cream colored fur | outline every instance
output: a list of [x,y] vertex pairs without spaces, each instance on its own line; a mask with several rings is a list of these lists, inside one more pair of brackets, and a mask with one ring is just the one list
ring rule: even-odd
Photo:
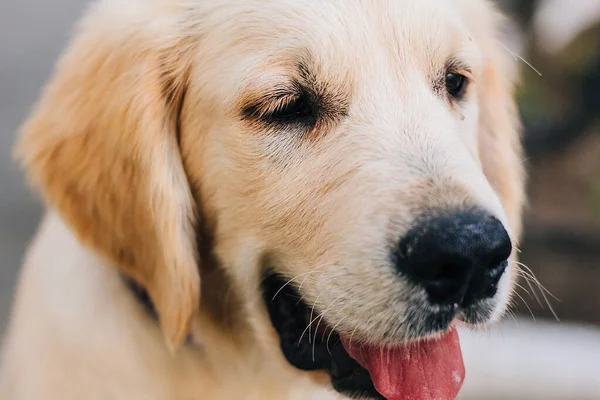
[[[303,295],[341,332],[369,341],[403,340],[411,336],[394,325],[407,312],[407,296],[421,296],[393,273],[387,254],[389,247],[407,231],[419,213],[431,208],[482,207],[502,220],[515,241],[519,238],[523,183],[517,116],[512,97],[514,67],[497,34],[498,16],[485,0],[401,0],[290,0],[268,1],[240,0],[102,0],[91,6],[38,105],[23,128],[16,153],[48,205],[48,213],[26,258],[0,370],[0,396],[3,400],[138,399],[174,400],[227,399],[339,399],[324,374],[299,372],[285,362],[259,292],[265,261],[287,276],[303,277]],[[339,109],[330,119],[304,132],[301,128],[274,129],[263,122],[242,117],[244,108],[261,100],[266,92],[306,78],[298,75],[299,62],[310,68],[311,77]],[[438,87],[450,59],[469,66],[470,87],[463,102],[454,102]],[[153,323],[122,285],[119,273],[126,274],[148,289],[161,320],[161,329]],[[494,300],[496,320],[508,306],[515,267],[511,265]],[[188,333],[193,335],[193,344],[182,344]]]

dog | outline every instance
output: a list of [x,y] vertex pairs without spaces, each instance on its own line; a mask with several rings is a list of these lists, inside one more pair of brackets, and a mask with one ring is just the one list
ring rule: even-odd
[[525,177],[521,152],[518,115],[513,97],[517,68],[501,40],[502,17],[488,0],[394,0],[362,1],[331,0],[101,0],[91,4],[19,137],[16,154],[48,208],[26,257],[2,354],[0,397],[5,400],[132,399],[172,400],[269,399],[455,399],[464,377],[457,326],[483,327],[500,319],[509,304],[515,280],[515,246],[520,236]]

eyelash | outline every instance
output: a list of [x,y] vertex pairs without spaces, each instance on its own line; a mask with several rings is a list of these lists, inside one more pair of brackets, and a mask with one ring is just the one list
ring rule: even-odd
[[283,126],[296,124],[311,125],[315,125],[317,118],[317,110],[309,94],[303,91],[297,93],[279,96],[265,101],[249,107],[244,110],[244,114],[252,119],[259,120],[267,124],[274,125],[283,125]]
[[261,119],[271,122],[282,123],[290,123],[309,120],[314,116],[314,110],[309,98],[306,94],[301,94],[294,97],[286,99],[282,99],[263,114]]

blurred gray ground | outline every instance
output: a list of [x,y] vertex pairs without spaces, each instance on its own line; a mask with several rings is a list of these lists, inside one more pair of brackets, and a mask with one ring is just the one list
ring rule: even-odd
[[38,96],[40,88],[51,73],[53,65],[69,37],[73,22],[82,11],[86,0],[2,0],[0,4],[0,337],[5,328],[14,290],[14,284],[23,253],[34,231],[41,214],[37,197],[23,185],[23,177],[12,159],[11,154],[16,131]]

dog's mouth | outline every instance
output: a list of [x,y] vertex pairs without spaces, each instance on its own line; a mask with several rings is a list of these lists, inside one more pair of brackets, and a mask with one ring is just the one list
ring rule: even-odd
[[272,323],[279,335],[282,352],[290,363],[297,368],[307,371],[325,370],[329,372],[335,390],[351,398],[369,398],[393,400],[403,400],[407,399],[424,400],[434,399],[451,400],[456,398],[464,380],[465,371],[457,332],[453,328],[437,337],[432,339],[389,346],[357,343],[337,332],[319,318],[314,318],[320,314],[303,302],[299,292],[278,275],[271,275],[263,281],[263,293]]

